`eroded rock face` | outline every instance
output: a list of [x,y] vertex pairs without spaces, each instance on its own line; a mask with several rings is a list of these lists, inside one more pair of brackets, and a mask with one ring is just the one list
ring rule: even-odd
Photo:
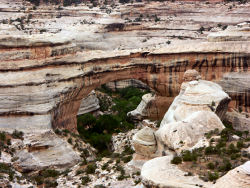
[[23,143],[26,147],[15,154],[18,159],[14,164],[20,171],[25,172],[35,171],[42,170],[48,168],[54,168],[60,170],[65,170],[73,166],[80,161],[80,155],[72,149],[72,146],[67,143],[67,142],[60,138],[51,131],[41,132],[43,133],[29,134],[25,134],[24,138]]
[[224,92],[220,86],[214,83],[207,81],[203,80],[199,80],[199,73],[195,70],[188,70],[184,75],[184,81],[181,86],[181,90],[179,95],[175,98],[169,109],[165,115],[160,125],[160,129],[155,132],[158,143],[158,152],[161,153],[164,149],[165,146],[178,152],[179,152],[193,148],[197,144],[201,147],[199,142],[204,138],[204,134],[212,130],[217,129],[221,131],[224,127],[220,119],[215,112],[217,112],[222,118],[227,110],[227,105],[230,100],[229,96]]
[[87,97],[82,100],[79,110],[77,115],[80,115],[85,114],[91,112],[93,112],[99,109],[100,107],[99,103],[99,99],[98,99],[94,90],[92,91],[91,91]]
[[154,132],[155,131],[148,127],[145,127],[139,131],[133,136],[133,141],[132,139],[134,150],[135,148],[136,154],[151,158],[153,156],[156,151],[156,141],[154,133]]
[[127,116],[128,116],[134,119],[141,120],[146,117],[147,117],[151,116],[149,114],[149,109],[152,105],[154,100],[155,100],[155,96],[153,94],[149,93],[144,95],[143,94],[142,99],[140,103],[135,110],[134,110],[130,112],[128,112]]
[[200,141],[204,139],[204,134],[207,133],[212,130],[217,129],[220,131],[225,128],[221,121],[220,120],[215,114],[215,113],[208,111],[196,111],[198,112],[193,112],[193,114],[186,118],[181,121],[166,124],[161,126],[161,128],[157,131],[156,132],[156,136],[158,140],[158,145],[160,152],[164,151],[164,149],[163,145],[165,145],[169,148],[172,149],[178,153],[179,153],[184,150],[190,150],[191,148],[195,148],[196,144],[199,146],[196,148],[202,147]]
[[[88,95],[90,91],[102,84],[115,80],[130,79],[140,80],[156,91],[159,96],[167,97],[165,105],[159,107],[166,109],[176,95],[178,95],[184,72],[191,68],[199,70],[203,79],[219,82],[226,72],[249,73],[249,41],[206,42],[208,33],[223,30],[217,26],[219,21],[224,25],[234,25],[244,21],[249,18],[249,3],[234,6],[233,10],[229,10],[229,5],[225,4],[214,5],[203,3],[161,2],[139,3],[120,5],[111,10],[111,14],[101,9],[96,8],[92,9],[83,4],[76,7],[65,7],[61,10],[57,10],[53,7],[47,5],[35,10],[27,2],[13,1],[13,3],[3,0],[1,4],[0,17],[2,19],[0,44],[1,48],[0,63],[0,91],[1,95],[0,114],[0,128],[7,130],[17,129],[28,132],[39,130],[55,128],[65,128],[76,131],[76,118],[82,99]],[[233,99],[233,107],[237,108],[242,105],[249,109],[249,103],[244,104],[238,103],[240,97]],[[148,18],[143,17],[141,21],[136,21],[139,12],[143,14],[149,14]],[[204,32],[199,32],[203,22],[212,29],[205,28]],[[17,18],[25,17],[22,30]],[[232,95],[247,96],[240,92],[234,91]],[[155,23],[153,15],[157,15],[160,20]],[[211,13],[220,15],[211,17]],[[23,10],[24,4],[28,9]],[[201,11],[194,12],[194,8]],[[29,20],[28,15],[32,16]]]
[[138,80],[133,79],[129,79],[127,80],[120,80],[112,82],[107,83],[106,86],[114,91],[120,89],[132,86],[133,87],[137,88],[150,90],[150,88],[144,83]]
[[219,179],[218,179],[216,183],[212,188],[222,188],[220,187],[226,188],[230,188],[234,187],[235,188],[246,188],[250,187],[250,161],[247,161],[247,162],[240,166],[235,168],[236,169],[231,170],[225,175]]

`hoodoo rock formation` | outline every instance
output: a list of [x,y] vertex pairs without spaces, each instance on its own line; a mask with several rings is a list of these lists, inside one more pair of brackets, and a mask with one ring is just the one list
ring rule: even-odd
[[[141,173],[144,185],[147,187],[185,187],[189,188],[197,186],[206,187],[211,187],[212,185],[203,181],[196,176],[187,176],[185,172],[178,167],[170,163],[170,162],[173,157],[173,152],[180,155],[183,151],[209,146],[209,141],[205,134],[211,131],[217,130],[219,133],[225,128],[221,121],[227,110],[228,104],[230,100],[229,96],[222,89],[218,84],[209,81],[201,80],[198,71],[194,70],[187,70],[184,74],[180,92],[175,98],[165,115],[162,121],[159,129],[155,132],[149,128],[145,128],[134,135],[134,147],[137,155],[143,155],[143,148],[145,151],[145,155],[148,156],[161,156],[146,162],[142,167]],[[240,185],[245,185],[243,178],[238,181],[238,178],[235,178],[235,184]],[[147,141],[149,137],[150,134],[150,145]],[[239,178],[244,177],[243,171]],[[145,135],[144,141],[142,135]],[[155,140],[157,144],[153,144]],[[151,131],[144,131],[148,129]],[[234,172],[230,173],[230,171],[228,176]],[[157,151],[154,154],[153,151]],[[135,156],[133,160],[136,160]],[[226,176],[222,178],[226,179]]]

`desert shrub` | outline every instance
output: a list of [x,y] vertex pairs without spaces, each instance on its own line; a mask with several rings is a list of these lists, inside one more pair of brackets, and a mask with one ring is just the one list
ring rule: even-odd
[[82,185],[87,185],[87,183],[88,183],[92,180],[88,177],[90,176],[84,176],[80,179],[82,180]]
[[217,172],[211,173],[213,172],[208,172],[208,177],[209,181],[214,181],[218,179],[219,178],[219,174]]
[[107,188],[103,185],[95,185],[94,188]]
[[40,2],[40,0],[26,0],[33,4],[37,6],[39,6]]
[[56,129],[55,132],[57,135],[61,135],[61,131],[58,129]]
[[244,145],[243,141],[238,141],[237,144],[237,148],[240,149],[244,147]]
[[205,154],[208,155],[217,154],[218,152],[217,148],[212,146],[209,146],[205,148]]
[[122,158],[122,161],[125,163],[127,163],[132,160],[132,156],[126,156]]
[[177,156],[173,157],[173,159],[171,161],[172,164],[178,164],[182,163],[182,158],[178,156]]
[[195,152],[191,152],[187,150],[187,151],[182,152],[182,157],[183,161],[196,161],[197,159],[197,154]]
[[109,164],[107,163],[106,163],[102,166],[102,170],[106,170],[107,169]]
[[218,170],[221,172],[226,172],[230,170],[231,170],[232,166],[229,160],[223,160],[223,164],[218,167]]
[[6,137],[5,132],[0,132],[0,139],[1,141],[5,141],[6,139]]
[[69,144],[72,144],[72,138],[68,138],[68,140],[67,140]]
[[16,139],[23,139],[23,137],[24,133],[21,131],[14,130],[12,134],[12,137]]
[[52,177],[56,177],[60,175],[60,173],[56,170],[52,169],[49,169],[42,171],[41,174],[44,178]]
[[122,155],[131,155],[136,152],[129,146],[127,144],[124,148],[124,152],[123,150]]
[[215,167],[214,163],[210,162],[207,164],[207,168],[213,170]]
[[232,154],[231,155],[231,160],[235,160],[241,156],[242,155],[238,153],[234,153]]
[[84,171],[80,169],[78,170],[77,170],[75,175],[77,176],[78,175],[84,173]]
[[77,117],[77,122],[78,126],[92,126],[96,124],[96,118],[90,113],[86,113],[88,114],[84,114]]
[[108,133],[112,133],[115,129],[119,127],[120,123],[119,122],[115,117],[116,116],[110,115],[102,115],[97,121],[95,126],[93,126],[92,131],[95,132],[99,133],[103,133],[104,130],[108,132]]
[[58,184],[55,180],[53,181],[47,179],[46,181],[45,179],[45,187],[49,187],[47,188],[52,187],[57,187],[58,185]]
[[238,148],[237,149],[233,143],[231,143],[228,148],[227,153],[227,154],[231,155],[230,154],[241,152],[240,151]]
[[86,170],[85,170],[87,174],[94,174],[97,167],[95,164],[89,164],[86,168]]

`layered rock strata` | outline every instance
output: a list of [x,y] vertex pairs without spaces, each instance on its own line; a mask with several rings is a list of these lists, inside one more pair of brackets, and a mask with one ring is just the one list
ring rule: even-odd
[[[28,132],[31,131],[38,131],[42,129],[61,128],[76,130],[76,118],[82,99],[88,95],[93,89],[105,83],[119,79],[126,79],[130,78],[140,80],[156,91],[159,96],[168,97],[169,104],[179,92],[180,84],[184,73],[187,69],[192,68],[199,70],[201,77],[208,80],[219,81],[226,72],[242,72],[247,74],[249,70],[249,44],[245,42],[221,43],[196,43],[170,47],[153,51],[115,51],[108,53],[103,51],[77,52],[79,49],[73,44],[68,44],[68,40],[53,43],[53,39],[60,36],[55,35],[46,39],[38,37],[36,40],[29,38],[23,42],[16,37],[9,38],[8,50],[3,44],[1,51],[0,74],[1,81],[0,84],[1,101],[0,108],[0,124],[1,129],[9,130],[18,129]],[[163,105],[162,107],[166,110],[169,106]],[[249,105],[244,109],[249,111]],[[18,54],[10,56],[9,53]]]
[[78,153],[73,150],[71,145],[56,135],[51,131],[47,131],[36,134],[38,133],[32,134],[25,134],[23,142],[23,148],[18,150],[15,156],[18,160],[13,164],[19,171],[26,172],[36,171],[43,170],[48,168],[61,170],[65,170],[73,166],[80,161],[80,157]]

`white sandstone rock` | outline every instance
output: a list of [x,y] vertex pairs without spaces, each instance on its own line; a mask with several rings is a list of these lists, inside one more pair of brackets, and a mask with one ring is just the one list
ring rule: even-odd
[[235,168],[236,169],[231,170],[225,175],[219,179],[218,179],[216,183],[212,188],[249,188],[250,186],[250,161],[247,161],[247,162],[240,166]]
[[142,183],[147,187],[151,187],[170,188],[168,187],[175,188],[197,188],[197,185],[201,185],[205,188],[210,188],[212,184],[208,182],[204,182],[197,176],[185,176],[186,172],[183,171],[178,168],[179,167],[170,163],[172,156],[165,156],[163,157],[158,157],[153,159],[149,161],[144,164],[141,171]]
[[133,136],[133,138],[132,143],[133,141],[133,147],[134,147],[137,154],[148,157],[152,156],[155,153],[156,149],[156,142],[154,134],[154,132],[151,128],[147,127],[145,127],[142,129]]
[[91,91],[87,97],[82,100],[78,113],[78,115],[79,115],[95,111],[99,109],[100,108],[99,104],[99,100],[96,95],[95,91],[93,91],[95,90]]
[[155,95],[154,95],[150,93],[144,95],[143,94],[142,99],[140,103],[135,110],[134,110],[130,112],[128,112],[127,116],[131,116],[133,118],[138,119],[142,119],[142,118],[147,116],[147,109],[149,106],[151,102],[151,101],[155,100]]

